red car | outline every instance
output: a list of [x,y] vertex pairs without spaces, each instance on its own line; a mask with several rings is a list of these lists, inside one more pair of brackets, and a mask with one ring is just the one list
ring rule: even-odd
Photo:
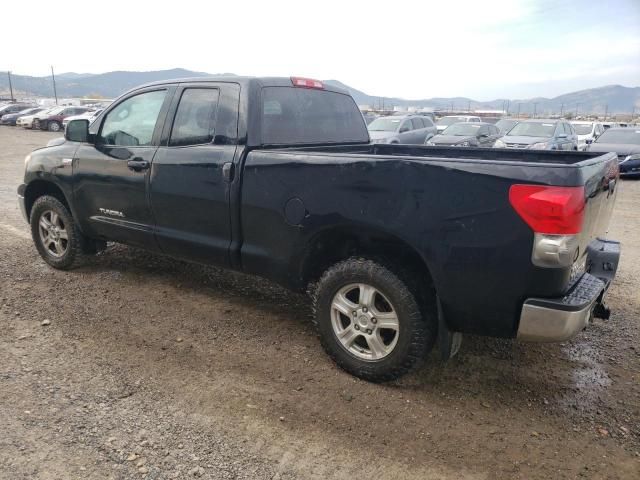
[[34,128],[39,128],[42,130],[48,130],[56,133],[62,129],[62,123],[63,119],[69,116],[83,114],[90,110],[86,107],[82,107],[68,106],[53,115],[46,116],[35,120]]

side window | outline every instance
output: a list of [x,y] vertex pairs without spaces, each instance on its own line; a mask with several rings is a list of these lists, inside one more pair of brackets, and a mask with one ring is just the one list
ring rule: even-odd
[[433,121],[429,118],[428,117],[424,117],[423,119],[422,117],[423,122],[425,126],[425,127],[429,128],[434,126],[434,125]]
[[104,120],[99,137],[101,143],[107,145],[130,146],[147,146],[151,144],[153,135],[161,108],[166,96],[166,89],[138,94],[123,101],[107,114]]
[[478,130],[477,136],[483,135],[487,135],[489,134],[489,130],[487,126],[481,126]]
[[204,144],[209,143],[213,140],[214,132],[215,117],[218,103],[219,93],[219,89],[188,88],[183,91],[173,124],[169,144],[171,146],[180,146]]
[[420,129],[424,128],[424,123],[423,125],[422,119],[418,118],[412,118],[411,121],[414,130]]
[[410,120],[405,120],[401,125],[398,131],[399,132],[409,131],[412,130],[412,126]]

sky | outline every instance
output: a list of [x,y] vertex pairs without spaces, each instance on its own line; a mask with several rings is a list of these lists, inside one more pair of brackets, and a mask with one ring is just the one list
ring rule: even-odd
[[155,70],[182,68],[203,72],[263,76],[303,76],[321,79],[335,79],[371,95],[411,99],[463,96],[483,101],[499,98],[553,97],[567,92],[611,84],[640,87],[640,0],[441,0],[367,1],[331,0],[205,1],[183,0],[176,2],[121,0],[94,2],[84,0],[4,2],[0,56],[0,71],[10,70],[15,74],[45,76],[53,64],[57,72],[101,73],[114,70]]

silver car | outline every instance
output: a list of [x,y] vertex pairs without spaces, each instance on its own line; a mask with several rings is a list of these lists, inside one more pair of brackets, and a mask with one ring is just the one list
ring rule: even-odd
[[405,115],[401,116],[394,116],[380,117],[376,119],[368,125],[369,135],[372,143],[409,144],[423,144],[437,134],[437,128],[431,119],[425,116],[415,115]]

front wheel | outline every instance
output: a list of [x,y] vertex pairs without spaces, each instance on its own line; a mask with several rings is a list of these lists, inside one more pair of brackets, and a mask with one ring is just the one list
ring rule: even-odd
[[79,260],[85,247],[86,239],[79,230],[71,214],[65,205],[55,197],[49,196],[42,196],[36,200],[31,210],[30,219],[32,238],[41,257],[51,266],[58,269],[70,269]]
[[48,130],[52,132],[57,132],[61,130],[61,126],[59,122],[56,121],[52,121],[48,123]]
[[435,318],[425,317],[416,298],[404,282],[384,266],[370,260],[352,258],[339,263],[328,269],[316,285],[313,296],[314,304],[314,320],[324,349],[339,366],[351,374],[369,381],[380,382],[397,379],[420,364],[433,346],[437,329]]

